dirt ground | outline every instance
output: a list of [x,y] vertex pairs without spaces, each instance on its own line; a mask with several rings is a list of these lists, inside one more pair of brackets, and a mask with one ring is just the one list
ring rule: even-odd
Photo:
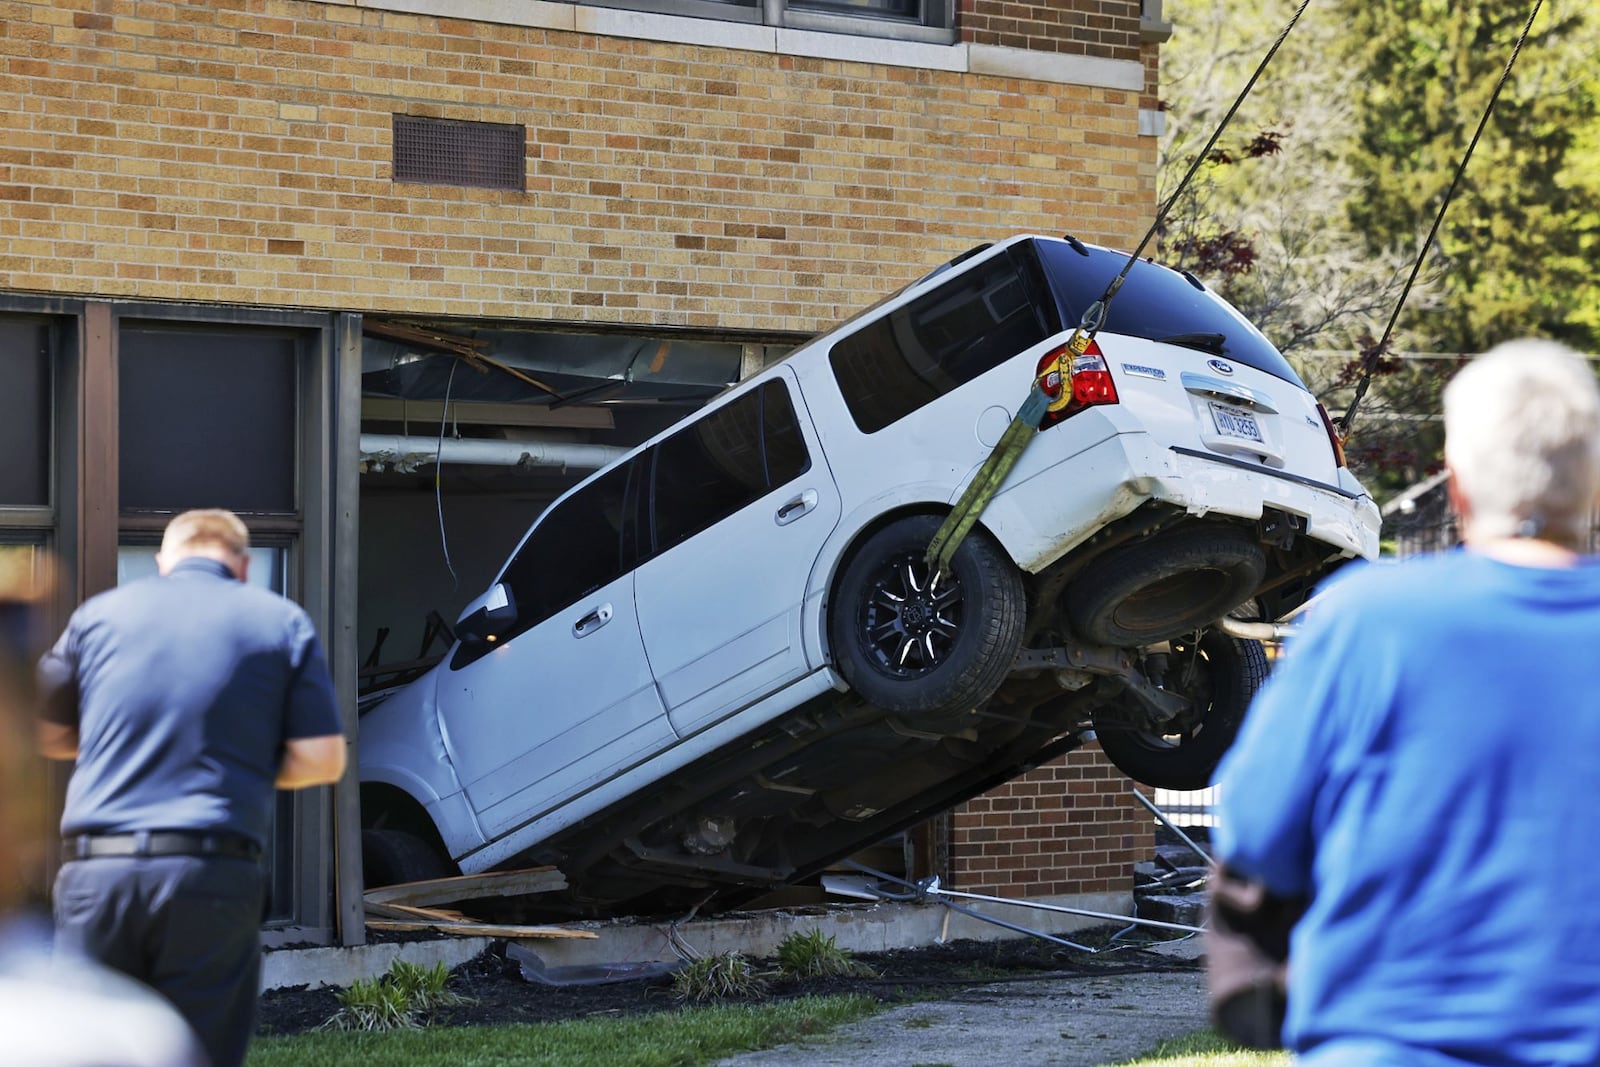
[[[955,1000],[980,989],[985,999],[1005,998],[1008,983],[1036,994],[1041,985],[1137,975],[1171,975],[1181,985],[1199,984],[1197,959],[1140,948],[1139,938],[1110,940],[1117,928],[1075,932],[1071,939],[1101,950],[1087,954],[1028,937],[994,941],[965,941],[855,957],[875,970],[876,977],[770,981],[768,997],[790,998],[808,994],[856,993],[871,996],[886,1004]],[[453,972],[450,989],[472,999],[436,1021],[448,1025],[482,1025],[630,1015],[671,1010],[681,1006],[673,996],[670,977],[600,985],[552,987],[523,979],[519,964],[505,957],[503,944],[499,944]],[[260,1000],[259,1035],[293,1034],[315,1028],[339,1009],[335,989],[295,989],[267,991]]]

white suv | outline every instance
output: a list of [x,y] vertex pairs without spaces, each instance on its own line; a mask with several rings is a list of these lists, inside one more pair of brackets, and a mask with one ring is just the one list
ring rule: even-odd
[[719,896],[728,903],[804,875],[1096,736],[1111,760],[1136,780],[1177,789],[1203,786],[1267,667],[1253,628],[1297,609],[1329,570],[1377,551],[1378,509],[1345,467],[1327,415],[1277,350],[1237,312],[1192,277],[1143,260],[1132,267],[1091,347],[1070,363],[1072,403],[1047,418],[941,574],[928,563],[928,545],[1026,397],[1128,257],[1069,238],[1019,236],[970,252],[798,349],[578,485],[541,514],[489,590],[466,609],[446,661],[363,712],[359,742],[368,880],[372,883],[437,875],[445,854],[463,871],[554,863],[573,887],[563,904],[580,913]]

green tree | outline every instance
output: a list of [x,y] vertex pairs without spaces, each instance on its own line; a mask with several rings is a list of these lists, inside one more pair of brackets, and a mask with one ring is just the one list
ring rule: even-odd
[[[1277,342],[1335,417],[1343,414],[1360,373],[1360,356],[1382,330],[1529,12],[1526,0],[1341,0],[1335,5],[1311,5],[1169,218],[1159,255],[1205,278]],[[1600,350],[1600,289],[1592,266],[1600,249],[1600,67],[1600,19],[1574,0],[1548,0],[1492,117],[1360,409],[1348,447],[1353,469],[1383,498],[1438,468],[1440,460],[1439,390],[1463,357],[1509,337],[1536,332],[1592,351]],[[1220,0],[1168,0],[1175,33],[1163,53],[1163,94],[1168,116],[1161,171],[1163,197],[1170,193],[1297,5],[1293,0],[1246,8]]]
[[[1574,170],[1573,148],[1599,118],[1592,74],[1593,37],[1584,7],[1547,1],[1500,96],[1429,255],[1434,297],[1407,308],[1410,336],[1418,344],[1449,352],[1474,353],[1513,336],[1537,333],[1593,349],[1600,337],[1585,316],[1599,294],[1587,256],[1600,236],[1600,214],[1593,177]],[[1348,201],[1349,218],[1371,253],[1418,252],[1530,12],[1528,0],[1343,0],[1350,64],[1363,73],[1356,83],[1359,133],[1348,161],[1362,191]]]

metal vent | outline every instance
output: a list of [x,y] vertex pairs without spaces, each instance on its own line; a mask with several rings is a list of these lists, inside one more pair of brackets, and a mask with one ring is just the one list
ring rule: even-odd
[[393,181],[524,191],[526,127],[518,125],[430,118],[395,114],[393,118]]

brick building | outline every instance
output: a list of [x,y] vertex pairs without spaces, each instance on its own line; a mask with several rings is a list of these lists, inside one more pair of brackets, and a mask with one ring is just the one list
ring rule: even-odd
[[[0,14],[0,438],[13,462],[0,472],[0,551],[55,553],[67,576],[59,609],[147,569],[165,518],[187,506],[228,505],[246,516],[259,547],[254,572],[307,607],[322,627],[354,735],[358,694],[437,652],[438,625],[484,585],[537,510],[616,447],[633,445],[751,369],[977,243],[1019,231],[1064,232],[1121,248],[1137,243],[1154,212],[1160,0],[617,0],[571,3],[536,0],[9,0]],[[947,817],[938,848],[948,881],[978,891],[1066,896],[1118,891],[1149,836],[1112,769],[1083,751],[1025,776]],[[278,939],[359,939],[359,797],[353,787],[281,798],[270,926]],[[380,452],[376,438],[441,439],[460,434],[551,445],[548,465],[417,467],[421,444]]]

